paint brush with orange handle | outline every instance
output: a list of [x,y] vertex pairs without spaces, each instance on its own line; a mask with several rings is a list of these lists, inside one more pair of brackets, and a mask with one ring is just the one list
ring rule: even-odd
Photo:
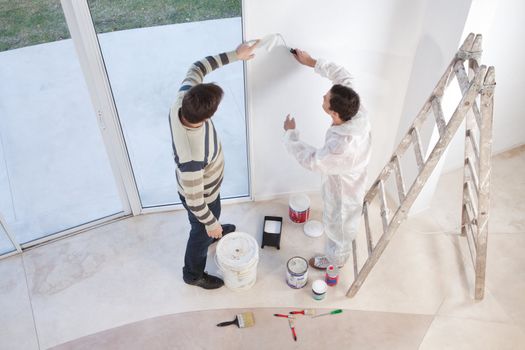
[[303,309],[305,310],[296,311],[292,311],[288,313],[294,315],[299,314],[312,316],[316,314],[315,310],[313,309]]
[[294,340],[295,341],[297,341],[297,337],[295,329],[295,322],[294,318],[289,318],[288,320],[290,328],[291,329]]

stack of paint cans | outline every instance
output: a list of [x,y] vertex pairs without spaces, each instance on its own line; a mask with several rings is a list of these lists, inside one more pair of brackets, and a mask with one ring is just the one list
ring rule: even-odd
[[339,272],[337,267],[333,265],[329,265],[326,270],[325,279],[326,282],[328,286],[334,286],[337,284],[338,280],[338,272]]

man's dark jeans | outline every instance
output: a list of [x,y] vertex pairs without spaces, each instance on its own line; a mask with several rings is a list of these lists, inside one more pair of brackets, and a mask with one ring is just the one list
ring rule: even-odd
[[[183,271],[183,276],[185,280],[193,280],[202,277],[206,264],[208,248],[213,241],[213,238],[208,236],[205,227],[191,212],[188,208],[184,198],[180,197],[183,205],[187,211],[189,220],[191,227],[186,249]],[[221,211],[220,194],[217,199],[208,205],[209,208],[215,217],[219,219]]]

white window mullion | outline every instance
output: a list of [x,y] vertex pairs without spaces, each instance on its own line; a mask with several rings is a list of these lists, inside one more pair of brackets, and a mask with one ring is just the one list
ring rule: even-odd
[[131,211],[134,215],[138,215],[143,211],[133,174],[120,124],[105,67],[96,32],[94,28],[87,0],[61,0],[62,5],[71,36],[75,46],[91,98],[97,113],[97,119],[115,178],[126,214]]
[[[19,243],[17,242],[7,226],[7,224],[2,215],[0,213],[0,226],[4,228],[3,229],[5,233],[15,248],[18,253],[22,252],[22,249]],[[2,257],[4,257],[3,254]]]

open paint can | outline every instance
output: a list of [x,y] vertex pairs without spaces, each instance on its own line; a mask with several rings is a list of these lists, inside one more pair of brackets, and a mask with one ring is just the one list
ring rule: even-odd
[[296,256],[289,259],[287,263],[287,284],[291,287],[296,289],[303,288],[307,284],[308,274],[308,265],[307,261],[303,258],[298,256]]
[[319,301],[324,299],[326,295],[327,289],[327,285],[325,281],[323,280],[315,280],[312,285],[312,293],[313,299],[317,300]]
[[292,222],[299,223],[303,223],[307,221],[309,217],[310,209],[310,200],[308,196],[304,194],[298,194],[296,195],[292,195],[289,200],[289,216]]

